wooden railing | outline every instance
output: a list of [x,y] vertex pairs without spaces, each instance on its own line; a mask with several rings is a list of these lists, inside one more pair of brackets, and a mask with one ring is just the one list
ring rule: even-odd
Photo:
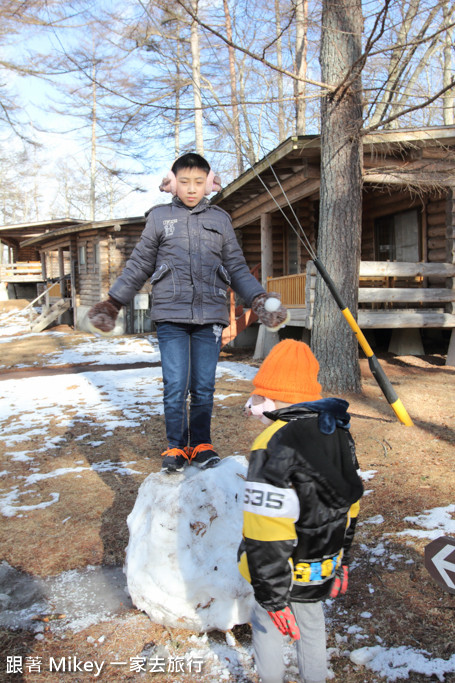
[[442,282],[445,278],[455,278],[455,265],[447,263],[411,263],[366,261],[360,263],[359,303],[429,303],[444,304],[455,300],[455,289],[451,287],[427,287],[425,281],[429,278],[436,278]]
[[[366,327],[455,327],[455,264],[445,263],[410,263],[363,261],[360,265],[360,277],[358,295],[359,308],[358,315],[359,326]],[[316,268],[310,260],[307,265],[306,273],[267,279],[267,291],[279,292],[283,303],[291,310],[291,321],[311,329],[316,281]]]
[[273,277],[267,277],[267,291],[280,293],[282,302],[289,308],[305,306],[306,273],[305,273],[272,278]]
[[42,269],[40,261],[34,261],[32,262],[19,262],[0,265],[0,281],[9,282],[18,282],[37,281],[42,280]]

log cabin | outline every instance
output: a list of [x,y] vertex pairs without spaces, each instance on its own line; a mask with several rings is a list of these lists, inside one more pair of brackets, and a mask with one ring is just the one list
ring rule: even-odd
[[[361,254],[357,319],[363,330],[391,330],[389,351],[424,354],[420,332],[429,328],[450,331],[455,326],[455,127],[433,127],[423,129],[382,131],[365,135],[363,143],[364,170]],[[313,249],[317,253],[319,194],[320,136],[299,136],[288,139],[216,195],[212,201],[229,212],[247,261],[251,267],[259,263],[261,281],[267,290],[278,292],[291,313],[290,327],[302,328],[303,337],[308,339],[313,323],[316,270],[303,242],[295,230],[295,214]],[[453,360],[455,365],[455,341],[452,333]]]
[[[39,321],[31,328],[37,331],[46,327],[53,321],[66,322],[78,329],[87,330],[86,315],[91,306],[106,297],[111,285],[122,270],[145,226],[145,218],[141,216],[107,221],[72,221],[22,240],[20,244],[21,249],[37,250],[40,265],[42,286],[38,286],[38,300],[43,309],[44,322]],[[128,307],[122,309],[116,329],[117,334],[152,331],[152,323],[147,315],[151,285],[147,282]],[[5,239],[0,226],[0,241]],[[5,264],[4,271],[9,269]],[[22,264],[22,270],[27,266]]]
[[[390,351],[422,354],[421,331],[429,329],[443,330],[447,337],[452,330],[448,356],[455,358],[455,138],[453,126],[375,132],[364,136],[364,173],[362,239],[357,319],[363,330],[390,330]],[[289,138],[213,197],[212,202],[229,212],[248,264],[258,275],[267,290],[279,292],[291,315],[289,330],[308,340],[312,330],[316,271],[309,255],[280,210],[290,217],[295,213],[313,248],[317,252],[320,161],[320,136],[307,135]],[[46,295],[48,304],[57,297],[67,303],[75,327],[85,329],[84,318],[91,305],[105,297],[110,286],[121,271],[145,224],[144,217],[95,222],[63,220],[59,226],[51,221],[37,234],[30,236],[24,233],[19,244],[21,250],[34,250],[41,265],[41,280],[54,287]],[[118,333],[146,331],[152,328],[147,312],[151,287],[148,282],[119,320]],[[254,319],[231,294],[231,324],[225,331],[224,342],[232,341]],[[10,226],[0,227],[0,239],[4,242]]]

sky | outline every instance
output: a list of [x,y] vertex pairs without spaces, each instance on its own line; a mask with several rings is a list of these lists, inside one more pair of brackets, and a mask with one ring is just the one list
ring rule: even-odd
[[[30,78],[11,74],[11,82],[18,92],[25,117],[30,119],[32,126],[29,131],[43,147],[41,158],[42,170],[45,180],[41,179],[44,206],[49,206],[56,193],[56,182],[53,164],[59,159],[69,159],[73,157],[80,163],[86,155],[90,140],[90,125],[89,117],[90,93],[87,94],[86,123],[82,131],[71,133],[66,131],[65,135],[58,132],[80,127],[80,121],[52,113],[52,107],[56,100],[62,101],[66,99],[51,83],[39,78]],[[136,122],[134,134],[139,142],[147,141],[147,133],[150,128],[150,140],[149,157],[145,166],[145,174],[137,178],[139,184],[143,186],[145,193],[133,192],[116,205],[115,217],[143,215],[151,206],[170,199],[157,189],[163,176],[167,173],[174,159],[174,140],[160,134],[165,127],[162,115],[159,122],[146,123]],[[13,42],[14,53],[21,49],[24,55],[31,49],[36,49],[46,56],[51,51],[57,55],[76,46],[80,47],[77,40],[85,41],[90,47],[88,30],[81,36],[75,31],[65,29],[57,33],[51,30],[38,30],[34,27],[23,40]],[[219,149],[210,150],[215,129],[224,126],[225,116],[222,109],[211,111],[212,122],[205,121],[205,153],[209,162],[215,164],[215,171],[218,171],[215,157]],[[153,79],[155,54],[136,50],[127,57],[129,73],[137,73],[146,68],[149,77]],[[275,130],[271,139],[267,139],[267,131],[270,126],[263,112],[260,131],[253,128],[251,133],[255,146],[261,149],[259,156],[263,156],[272,148],[276,139]],[[193,128],[185,123],[181,129],[181,150],[187,144],[193,144]],[[118,146],[116,151],[114,146],[113,156],[120,164],[124,163],[134,171],[144,168],[139,163],[121,158]],[[204,59],[219,59],[220,50],[216,48],[217,40],[212,37],[210,43],[214,48],[206,48]],[[127,3],[127,11],[140,13],[141,3]],[[70,76],[56,76],[53,82],[63,84],[70,81]],[[101,0],[94,5],[98,11],[113,4]],[[191,88],[186,88],[187,105],[192,103]],[[204,107],[214,100],[204,91]],[[230,167],[231,159],[227,156],[220,162]],[[40,219],[45,220],[46,209],[42,208]],[[139,61],[137,54],[146,55],[144,62]],[[160,96],[152,92],[150,97],[159,101]],[[186,78],[191,79],[190,67],[185,67],[187,71]],[[221,11],[219,3],[209,5]],[[142,15],[140,22],[141,27],[145,25],[145,19]],[[99,219],[107,218],[100,209]],[[167,67],[161,65],[161,77]],[[120,0],[117,4],[121,7],[126,4]],[[100,140],[100,155],[104,143]],[[160,56],[156,55],[156,60],[160,65]],[[286,81],[286,88],[292,87],[290,83]],[[224,186],[228,178],[222,178]],[[102,134],[102,125],[97,131]],[[98,113],[102,108],[98,104]],[[259,24],[255,30],[260,31]],[[77,17],[73,21],[77,25]]]
[[[28,148],[32,157],[36,157],[39,168],[38,181],[42,197],[41,220],[47,219],[58,189],[58,171],[55,166],[60,160],[69,161],[73,158],[77,164],[90,165],[88,160],[91,132],[88,115],[83,126],[80,118],[65,116],[54,111],[65,103],[69,109],[69,98],[56,86],[77,83],[71,76],[57,76],[50,80],[39,77],[32,77],[9,71],[8,76],[8,85],[17,96],[16,102],[23,111],[20,116],[21,120],[28,123],[26,134],[40,146],[35,150]],[[146,166],[130,157],[126,161],[122,155],[120,146],[111,145],[111,151],[107,151],[106,143],[101,136],[103,131],[98,127],[98,158],[111,163],[114,158],[117,164],[136,173],[141,172],[140,176],[132,178],[132,183],[140,185],[144,191],[130,193],[115,206],[115,217],[142,216],[152,205],[169,200],[169,195],[163,195],[158,188],[162,178],[167,172],[173,160],[172,149],[163,153],[162,141],[150,140],[149,158]],[[54,53],[61,56],[65,47],[69,52],[72,42],[74,47],[80,47],[81,36],[75,31],[62,31],[59,35],[53,30],[33,29],[25,30],[19,41],[13,37],[10,45],[0,44],[1,53],[6,58],[25,59],[32,49],[43,55]],[[24,148],[20,138],[10,134],[7,126],[0,133],[3,148],[18,153]],[[106,210],[99,209],[97,219],[101,220],[107,217]],[[44,62],[34,61],[38,69],[44,69]],[[87,96],[86,115],[90,107],[90,92]],[[98,11],[105,5],[104,1],[96,3]],[[134,56],[129,59],[130,68],[134,68]]]
[[[87,149],[90,138],[90,94],[87,95],[84,151],[77,133],[59,135],[58,130],[68,130],[80,124],[63,116],[57,116],[50,111],[54,99],[63,99],[49,82],[7,72],[8,78],[17,89],[31,123],[29,130],[50,154],[41,156],[43,199],[40,220],[45,220],[56,191],[53,164],[58,158],[84,160],[84,169],[88,168]],[[114,37],[116,29],[123,19],[131,20],[127,39],[124,32],[119,43],[122,53],[115,66],[120,72],[124,56],[128,67],[128,76],[123,83],[132,81],[131,75],[146,73],[149,80],[141,84],[141,98],[140,112],[145,111],[142,95],[151,98],[146,107],[155,106],[163,99],[163,87],[155,92],[153,86],[158,72],[164,83],[169,78],[167,70],[170,60],[153,49],[153,31],[151,50],[143,49],[140,36],[136,42],[135,25],[142,30],[147,24],[146,3],[127,0],[98,0],[92,3],[100,26],[100,13],[103,8],[116,8],[117,14],[110,24],[110,37]],[[139,179],[145,191],[141,193],[134,191],[116,205],[115,217],[142,215],[148,208],[164,200],[157,187],[173,161],[173,137],[161,112],[156,120],[141,120],[141,115],[134,118],[134,128],[130,133],[137,143],[150,143],[144,175]],[[8,57],[8,49],[25,55],[31,47],[47,55],[51,46],[53,53],[61,56],[65,48],[80,47],[86,56],[90,53],[91,39],[90,30],[84,28],[81,36],[74,27],[80,28],[80,18],[77,14],[59,24],[59,32],[35,27],[19,37],[12,34],[9,45],[0,44],[1,55]],[[235,40],[260,53],[265,40],[269,44],[264,55],[274,62],[274,42],[269,40],[269,34],[275,30],[273,8],[257,21],[255,14],[262,4],[258,3],[231,3]],[[363,73],[366,99],[375,102],[384,85],[390,41],[395,42],[403,13],[408,6],[395,1],[388,5],[388,14],[385,18],[385,35],[373,42],[376,50],[387,49],[383,56],[372,56]],[[221,147],[230,151],[221,154],[219,141],[227,119],[222,106],[217,106],[209,88],[203,88],[203,106],[210,105],[205,115],[204,139],[208,161],[227,170],[223,185],[233,178],[234,168],[232,161],[235,156],[232,141],[222,143]],[[435,55],[425,42],[412,48],[415,61],[408,68],[417,81],[411,84],[419,100],[429,85],[436,88],[442,73],[440,50]],[[252,144],[260,158],[276,145],[276,108],[248,103]],[[310,14],[307,58],[309,75],[319,81],[320,3],[309,3]],[[247,96],[261,97],[272,93],[275,75],[267,71],[256,74],[248,59],[238,52],[239,63],[246,59],[246,75],[244,82]],[[204,34],[202,60],[204,72],[207,63],[226,58],[226,45],[213,35]],[[311,90],[307,103],[307,133],[317,133],[319,126],[319,89]],[[365,19],[365,42],[373,25],[378,29],[383,25],[377,14],[379,4],[366,0],[362,6]],[[419,35],[423,22],[431,16],[435,4],[428,0],[419,0],[417,16],[412,23],[411,36]],[[220,2],[202,2],[198,5],[206,10],[205,19],[223,30],[223,10]],[[284,65],[291,68],[294,28],[289,32],[284,25]],[[121,157],[119,146],[103,160],[109,165],[114,157],[119,167],[124,161],[134,171],[139,171],[139,163]],[[185,106],[192,106],[191,71],[185,64],[182,79],[188,81],[182,92]],[[186,144],[193,145],[193,129],[189,118],[181,127],[181,149]],[[433,117],[415,112],[416,119],[442,123],[440,98],[434,104]],[[229,90],[222,88],[225,84],[216,73],[210,75],[212,88],[229,101]],[[434,26],[437,33],[441,18],[441,3],[434,19]],[[285,78],[285,93],[292,96],[292,80]],[[100,69],[107,67],[109,60],[104,49]],[[407,117],[401,125],[416,125],[413,118]],[[100,209],[97,218],[105,220],[107,209]],[[103,36],[99,44],[104,48],[111,43]],[[69,81],[66,75],[55,77],[55,81]],[[124,114],[128,104],[122,99],[121,110]],[[404,86],[398,85],[395,92],[403,92]],[[292,133],[289,120],[286,136]],[[287,23],[287,15],[282,13],[283,24]],[[106,71],[99,78],[107,82]],[[125,47],[132,50],[125,58]],[[419,62],[421,56],[423,60],[421,73]],[[9,37],[2,36],[3,44]],[[40,111],[44,104],[47,112]],[[66,3],[72,8],[76,3]]]
[[[50,366],[92,362],[92,371],[54,376],[4,380],[0,381],[0,441],[6,453],[0,471],[0,516],[11,518],[32,514],[42,508],[58,504],[60,497],[58,482],[80,476],[85,469],[115,472],[119,477],[141,472],[141,461],[120,462],[108,460],[91,464],[76,460],[71,466],[44,471],[38,457],[42,450],[57,452],[60,439],[74,420],[87,422],[87,431],[76,437],[96,449],[119,425],[137,432],[150,416],[162,414],[162,380],[160,366],[143,369],[97,370],[96,366],[129,362],[156,362],[160,358],[155,337],[106,338],[82,335],[70,350],[56,351],[40,359]],[[143,543],[141,523],[154,523],[164,530],[161,542],[165,547],[173,547],[185,566],[178,564],[167,568],[166,581],[176,611],[186,615],[194,613],[194,598],[189,595],[180,576],[191,570],[187,539],[175,532],[182,498],[186,501],[186,515],[196,518],[200,495],[199,472],[177,476],[170,491],[169,479],[158,473],[144,477],[129,524],[130,532],[127,579],[132,597],[147,614],[168,609],[153,571],[153,557],[158,548]],[[415,672],[444,682],[446,674],[455,672],[455,654],[445,661],[418,647],[401,646],[389,647],[378,631],[372,637],[370,627],[375,615],[374,587],[369,586],[369,598],[358,618],[354,617],[340,602],[330,600],[325,603],[327,626],[335,636],[336,647],[329,650],[329,670],[331,657],[345,657],[355,666],[364,667],[388,681],[413,681]],[[76,631],[107,621],[115,611],[116,594],[122,595],[122,572],[100,576],[99,568],[88,567],[83,570],[64,572],[46,583],[45,591],[54,608],[68,614],[64,623],[53,622],[52,628],[62,633],[67,629]],[[239,645],[228,629],[225,644],[204,632],[191,636],[191,650],[185,655],[202,657],[214,680],[246,681],[252,670],[252,650]],[[211,470],[210,503],[219,519],[225,518],[227,502],[232,512],[232,523],[212,533],[235,546],[241,523],[241,505],[232,505],[232,497],[246,471],[246,460],[241,454],[233,453],[223,460],[223,477],[217,476],[217,469]],[[358,553],[367,555],[372,566],[376,563],[392,572],[403,562],[414,563],[397,552],[390,534],[376,535],[384,521],[382,515],[358,520],[363,539],[367,538],[369,528],[375,530],[375,542],[360,541]],[[403,543],[412,543],[412,537],[428,539],[455,534],[454,505],[426,510],[406,520],[410,526],[399,534]],[[213,612],[229,626],[233,606],[222,598],[226,591],[237,589],[239,580],[234,560],[225,565],[222,590],[213,586]],[[232,384],[232,391],[214,396],[220,406],[226,396],[236,396],[236,379],[253,379],[257,369],[248,365],[225,361],[219,363],[217,374]],[[27,319],[22,313],[0,315],[0,370],[1,366],[1,345],[27,329]],[[36,638],[42,638],[40,622],[30,622],[30,616],[43,609],[43,605],[33,604],[26,610],[4,610],[0,615],[0,626],[17,619],[36,629]],[[214,540],[210,529],[197,538],[197,563],[213,566]],[[44,501],[39,495],[33,504],[24,505],[20,498],[44,478],[54,482],[53,491]],[[20,460],[28,463],[29,475],[5,487],[8,463]],[[296,672],[295,648],[287,642],[285,652],[290,681]],[[361,472],[367,495],[374,495],[375,470]],[[94,440],[89,430],[93,420],[102,423],[105,430]],[[56,340],[64,333],[50,331],[28,336],[38,341],[44,334]],[[206,587],[199,572],[199,581],[193,581],[196,595]],[[146,595],[137,595],[137,583],[147,583]],[[48,426],[51,421],[57,426],[57,436],[49,434]],[[155,500],[166,499],[167,505],[150,505]],[[350,571],[355,572],[355,560]]]

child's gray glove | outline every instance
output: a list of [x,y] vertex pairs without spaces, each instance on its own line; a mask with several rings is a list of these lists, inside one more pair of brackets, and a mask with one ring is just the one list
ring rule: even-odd
[[119,312],[122,307],[122,304],[109,296],[107,300],[98,303],[91,307],[87,314],[89,325],[93,332],[109,336],[113,331],[115,327],[117,317]]
[[290,318],[289,312],[287,310],[281,303],[279,294],[274,292],[264,292],[253,299],[251,306],[252,310],[258,317],[259,321],[272,331],[276,331],[277,330],[288,322]]

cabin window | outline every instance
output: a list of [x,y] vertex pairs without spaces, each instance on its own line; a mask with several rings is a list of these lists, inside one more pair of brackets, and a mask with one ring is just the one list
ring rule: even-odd
[[420,261],[419,216],[417,209],[406,211],[391,215],[381,217],[375,220],[375,250],[376,260],[381,261],[416,262]]
[[79,272],[86,272],[87,262],[87,248],[85,243],[79,245],[78,250],[78,260]]
[[287,274],[297,274],[299,271],[298,246],[299,248],[298,238],[296,233],[289,225],[287,235]]

